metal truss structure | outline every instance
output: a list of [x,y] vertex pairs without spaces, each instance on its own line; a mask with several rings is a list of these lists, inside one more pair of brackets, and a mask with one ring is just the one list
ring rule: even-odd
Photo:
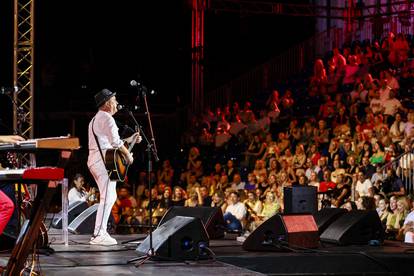
[[34,115],[33,111],[34,107],[34,21],[34,0],[14,0],[14,48],[13,71],[13,80],[16,90],[13,96],[14,103],[13,114],[13,128],[15,133],[27,138],[33,138],[34,128],[33,129]]

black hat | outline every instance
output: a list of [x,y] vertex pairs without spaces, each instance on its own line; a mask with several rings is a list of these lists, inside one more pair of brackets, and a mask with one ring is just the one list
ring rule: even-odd
[[99,108],[101,106],[112,97],[116,95],[116,92],[113,92],[107,89],[104,89],[100,91],[94,96],[95,98],[96,106]]

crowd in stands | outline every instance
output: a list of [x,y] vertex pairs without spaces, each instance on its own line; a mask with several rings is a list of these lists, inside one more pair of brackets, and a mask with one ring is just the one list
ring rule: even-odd
[[[302,76],[307,79],[305,87],[294,86],[271,91],[267,100],[257,104],[253,98],[243,103],[235,102],[214,110],[207,108],[202,114],[192,117],[187,131],[183,134],[182,143],[186,159],[173,165],[167,159],[151,176],[142,171],[134,190],[127,184],[119,188],[119,197],[113,211],[117,221],[131,225],[141,225],[147,223],[149,196],[155,212],[154,224],[170,206],[212,206],[221,208],[229,231],[252,231],[266,219],[283,210],[283,187],[297,186],[317,186],[319,207],[371,210],[377,210],[387,234],[387,238],[414,242],[413,235],[414,221],[412,189],[413,179],[413,163],[414,111],[410,105],[411,90],[414,85],[414,73],[411,61],[414,56],[414,44],[411,37],[400,34],[396,36],[390,32],[383,40],[355,42],[334,49],[324,57],[315,60],[312,74]],[[312,103],[318,103],[318,112],[308,114],[306,106]],[[306,95],[301,97],[295,91],[306,90]],[[152,186],[151,191],[147,188],[148,178]],[[139,227],[129,231],[142,231]]]

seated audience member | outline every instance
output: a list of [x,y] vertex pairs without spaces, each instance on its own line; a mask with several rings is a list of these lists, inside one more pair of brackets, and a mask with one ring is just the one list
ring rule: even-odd
[[254,135],[252,140],[247,149],[243,154],[245,155],[245,163],[248,164],[249,168],[251,168],[256,164],[256,160],[261,158],[262,157],[264,153],[266,148],[266,144],[262,141],[259,135]]
[[330,176],[331,174],[329,170],[327,169],[325,169],[323,173],[323,181],[320,182],[319,188],[319,192],[326,192],[335,188],[336,186],[336,184],[335,183],[331,181],[331,177]]
[[205,186],[201,186],[200,188],[196,188],[197,196],[198,194],[199,202],[200,206],[209,207],[211,206],[212,202],[212,198],[213,197],[209,196],[208,188]]
[[271,217],[277,213],[281,211],[281,206],[278,201],[274,192],[270,191],[266,193],[266,197],[264,203],[263,202],[263,207],[261,211],[258,215],[258,219],[262,222],[266,220]]
[[249,173],[248,176],[248,180],[246,184],[245,182],[245,189],[249,191],[252,190],[254,190],[256,187],[257,182],[257,178],[254,173]]
[[398,111],[405,111],[405,108],[404,108],[399,100],[395,98],[395,93],[392,89],[389,94],[389,98],[382,101],[382,105],[384,109],[384,115],[386,116],[387,120],[387,122],[390,121],[390,118],[394,118],[394,117]]
[[298,180],[297,184],[294,185],[297,186],[295,185],[299,186],[308,186],[308,179],[304,174],[300,174],[298,178]]
[[172,196],[171,203],[172,206],[184,206],[185,202],[186,198],[185,200],[184,192],[182,188],[178,186],[176,186],[175,188],[174,186],[174,191]]
[[233,180],[234,182],[234,175],[239,173],[239,171],[235,166],[234,161],[231,159],[230,158],[227,162],[226,166],[224,170],[226,175],[227,175],[228,179],[229,180]]
[[368,156],[364,156],[363,158],[362,156],[362,166],[360,166],[359,171],[360,171],[364,174],[366,178],[371,179],[372,176],[376,171],[375,167],[371,164]]
[[334,207],[338,208],[344,204],[346,200],[350,197],[351,193],[351,187],[346,182],[345,184],[345,179],[343,174],[339,174],[337,177],[337,182],[336,186],[333,190],[331,203]]
[[363,196],[358,198],[357,203],[356,203],[359,210],[370,210],[368,211],[376,210],[375,202],[374,198],[367,196]]
[[320,183],[317,177],[317,173],[313,171],[312,173],[311,171],[311,173],[308,185],[310,186],[314,186],[318,188],[319,191],[319,189]]
[[202,204],[202,202],[200,202],[198,192],[197,194],[197,190],[200,188],[198,187],[194,187],[196,188],[192,188],[189,192],[189,196],[187,200],[185,202],[184,206],[187,207],[194,207],[201,206]]
[[247,194],[247,198],[244,202],[244,203],[246,206],[247,210],[250,215],[251,216],[256,215],[261,213],[263,206],[263,205],[260,199],[256,197],[256,196],[255,192],[251,190]]
[[414,243],[414,211],[411,211],[407,216],[404,221],[403,228],[402,226],[401,234],[403,235],[403,239],[405,243],[410,243],[410,244]]
[[383,147],[379,142],[375,142],[373,149],[373,154],[370,158],[370,161],[372,165],[376,165],[384,163],[385,159],[385,155]]
[[95,188],[91,188],[89,192],[84,188],[84,182],[85,184],[84,177],[80,174],[76,174],[74,178],[73,177],[72,187],[69,191],[68,196],[69,205],[77,201],[79,201],[88,202],[91,196],[95,194],[96,193],[96,189]]
[[340,175],[344,175],[345,173],[345,169],[341,167],[340,161],[338,157],[336,157],[333,161],[333,166],[334,170],[331,173],[331,181],[335,183],[338,183],[337,177]]
[[169,187],[165,187],[163,192],[162,197],[160,200],[160,208],[164,209],[168,209],[172,206],[171,193],[171,188]]
[[232,189],[237,191],[238,190],[244,190],[245,188],[245,182],[243,182],[241,181],[241,177],[239,173],[235,173],[237,174],[234,174],[233,178],[233,182],[231,183],[231,187]]
[[390,128],[390,129],[389,133],[393,143],[400,143],[404,138],[404,134],[405,124],[402,120],[400,112],[395,114],[395,119]]
[[394,212],[388,216],[386,224],[386,236],[390,239],[396,239],[399,231],[402,227],[406,217],[408,213],[408,210],[407,201],[405,197],[401,197],[397,199],[397,206]]
[[[151,196],[151,206],[152,210],[156,210],[159,206],[160,202],[158,197],[158,193],[157,189],[153,188],[151,190],[151,194],[147,196]],[[149,198],[148,198],[144,200],[143,199],[141,206],[141,208],[148,210],[149,210],[150,206],[149,202]]]
[[229,194],[228,205],[227,207],[224,214],[224,219],[227,225],[227,229],[231,231],[241,231],[243,226],[242,227],[242,222],[243,222],[246,216],[247,212],[245,205],[243,203],[239,202],[239,195],[237,192],[233,191]]
[[216,207],[221,208],[223,215],[227,207],[227,205],[224,194],[222,191],[216,191],[212,196],[211,208],[212,207]]
[[405,195],[405,188],[400,178],[396,175],[395,170],[391,167],[387,167],[386,172],[387,173],[386,177],[383,181],[381,189],[383,193],[385,193],[388,197],[395,196],[401,196]]
[[157,175],[158,183],[159,184],[163,183],[170,187],[171,187],[174,175],[174,171],[171,165],[169,160],[164,160],[161,169],[157,171]]
[[376,172],[372,175],[371,180],[370,178],[372,184],[375,186],[376,186],[378,181],[380,181],[382,183],[385,177],[384,176],[382,169],[380,165],[377,165],[376,168]]
[[280,114],[279,103],[280,105],[279,92],[276,90],[275,89],[267,101],[266,105],[268,109],[268,116],[270,119],[272,123],[276,123],[278,118]]
[[379,216],[382,224],[383,224],[384,228],[385,228],[387,220],[388,217],[390,213],[389,210],[389,201],[385,198],[381,198],[379,201],[378,207],[377,210]]
[[363,172],[359,172],[357,175],[358,177],[355,188],[355,198],[357,199],[364,196],[368,196],[369,194],[369,189],[373,186],[370,180],[371,179],[366,178]]
[[353,211],[358,209],[358,208],[355,202],[350,200],[347,201],[340,207],[349,211]]
[[[134,216],[134,209],[137,208],[137,203],[135,199],[130,193],[127,187],[125,186],[124,186],[119,189],[118,193],[118,197],[113,208],[118,215],[121,214],[119,223],[121,224],[125,224],[130,225],[136,223],[134,222],[139,223],[137,222]],[[131,232],[134,229],[130,229]],[[118,210],[115,209],[118,208]]]

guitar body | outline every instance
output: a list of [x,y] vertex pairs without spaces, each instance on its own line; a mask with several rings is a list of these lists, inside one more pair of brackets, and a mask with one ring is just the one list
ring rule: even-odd
[[106,167],[109,172],[109,176],[111,180],[124,182],[126,177],[129,166],[126,161],[122,153],[117,149],[108,149],[106,152],[105,159]]

